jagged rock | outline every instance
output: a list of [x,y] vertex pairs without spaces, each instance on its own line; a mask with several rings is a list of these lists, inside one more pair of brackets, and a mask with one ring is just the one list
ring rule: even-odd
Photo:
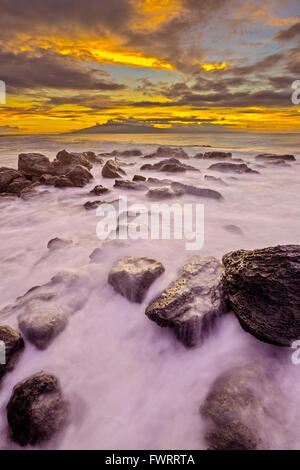
[[48,157],[38,153],[21,153],[18,158],[18,170],[22,172],[24,175],[33,176],[40,176],[46,173],[49,174],[55,174],[55,169],[53,165],[50,161]]
[[63,239],[56,237],[55,237],[48,242],[47,247],[50,251],[54,251],[56,250],[65,248],[73,243],[72,240]]
[[149,190],[146,195],[148,198],[153,199],[164,199],[176,197],[181,196],[185,193],[182,189],[173,189],[166,187],[161,187],[159,188],[155,188],[149,189]]
[[68,406],[65,400],[57,378],[51,374],[45,373],[41,373],[33,376],[16,385],[13,390],[12,395],[7,406],[7,418],[11,431],[13,440],[22,446],[29,445],[35,445],[41,442],[48,440],[63,428],[67,422]]
[[225,162],[227,163],[217,163],[212,165],[207,169],[226,173],[229,172],[240,173],[246,173],[259,174],[259,172],[255,170],[253,170],[245,164],[241,164],[231,163]]
[[153,170],[157,171],[176,172],[182,172],[187,170],[198,171],[197,169],[189,165],[187,165],[174,158],[171,158],[166,160],[158,162],[159,163],[153,164],[146,164],[144,165],[139,169],[144,170]]
[[103,163],[103,159],[99,156],[94,153],[95,152],[89,151],[84,151],[86,152],[82,152],[82,156],[87,159],[90,163],[94,163],[101,164]]
[[108,178],[120,178],[123,176],[121,175],[126,175],[126,172],[117,164],[115,160],[109,159],[105,164],[102,169],[102,176]]
[[40,178],[39,180],[41,184],[48,185],[55,185],[56,181],[60,178],[59,177],[48,174],[43,174]]
[[32,186],[34,184],[30,180],[24,177],[19,177],[21,178],[16,178],[9,184],[7,188],[8,192],[19,194],[21,191]]
[[161,263],[149,258],[145,257],[140,258],[129,256],[120,260],[114,265],[109,274],[108,281],[114,288],[118,292],[132,302],[141,303],[143,300],[151,284],[164,272],[164,268]]
[[5,193],[10,191],[8,189],[10,184],[12,184],[14,180],[18,179],[23,178],[23,173],[17,170],[10,168],[5,167],[1,167],[0,170],[0,193]]
[[292,342],[300,337],[300,245],[285,245],[253,250],[240,250],[228,253],[223,258],[225,269],[223,277],[223,288],[233,310],[244,329],[262,341],[283,346],[290,346]]
[[65,329],[68,321],[66,316],[62,310],[58,306],[40,302],[35,304],[25,313],[18,317],[19,327],[22,332],[28,340],[38,348],[42,350],[47,348],[52,341]]
[[162,147],[158,147],[158,149],[154,153],[146,155],[142,158],[153,158],[157,157],[162,158],[181,158],[185,159],[189,158],[188,154],[181,148]]
[[[56,170],[56,174],[64,174],[69,171],[73,167],[78,166],[82,166],[89,170],[94,166],[90,162],[83,154],[71,152],[67,152],[66,150],[61,150],[56,156],[53,162],[53,166],[54,166]],[[42,173],[51,173],[46,171],[45,171]]]
[[217,191],[205,188],[201,188],[190,185],[184,184],[178,182],[174,182],[171,184],[171,188],[176,192],[177,191],[181,191],[185,194],[189,194],[194,195],[200,197],[215,199],[215,200],[219,200],[223,199],[223,196]]
[[148,188],[149,187],[145,184],[132,181],[128,180],[117,180],[116,178],[114,185],[114,187],[122,189],[135,190],[139,191],[142,190],[147,190]]
[[209,152],[205,152],[203,156],[204,159],[231,159],[232,155],[230,152],[215,151],[211,151]]
[[143,182],[146,181],[147,178],[141,175],[134,175],[133,180],[134,181],[141,182],[139,181]]
[[272,375],[258,364],[252,363],[231,368],[220,375],[213,384],[200,410],[203,417],[207,420],[208,426],[206,437],[210,450],[251,450],[268,448],[272,441],[271,433],[281,431],[281,425],[285,414],[283,409],[284,397],[278,388]]
[[243,234],[242,230],[238,226],[231,224],[227,225],[226,224],[223,228],[227,231],[234,234],[239,235],[243,235]]
[[109,189],[101,185],[97,185],[93,188],[94,189],[90,191],[90,194],[93,194],[98,196],[106,193],[110,191]]
[[78,187],[82,187],[89,183],[92,178],[93,180],[93,177],[91,173],[85,167],[80,165],[75,165],[70,171],[65,174],[66,178],[70,180],[72,184],[72,186]]
[[214,177],[216,176],[209,175],[205,175],[204,178],[205,180],[220,184],[220,185],[227,186],[229,185],[225,182],[225,181],[220,178]]
[[212,326],[218,317],[226,311],[226,307],[223,297],[223,293],[221,281],[221,276],[223,268],[220,262],[215,257],[208,257],[196,256],[179,271],[179,277],[173,282],[159,295],[150,303],[145,312],[148,317],[160,326],[164,327],[168,326],[174,328],[175,334],[186,346],[191,347],[196,345],[202,341],[205,335]]
[[285,154],[283,155],[279,155],[266,153],[264,154],[260,154],[255,157],[256,160],[266,161],[275,160],[296,161],[296,159],[294,155]]
[[[23,339],[20,334],[10,327],[8,326],[0,326],[0,341],[4,342],[5,348],[5,363],[0,362],[0,381],[6,372],[11,371],[14,367],[17,360],[20,354],[24,347],[24,343]],[[0,358],[2,358],[1,352],[4,353],[0,350]]]

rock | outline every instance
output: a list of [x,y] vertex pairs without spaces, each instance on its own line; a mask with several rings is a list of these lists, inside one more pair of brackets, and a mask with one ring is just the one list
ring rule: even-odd
[[239,174],[246,173],[259,174],[259,172],[255,170],[253,170],[245,164],[239,164],[231,163],[225,162],[227,163],[217,163],[212,165],[207,169],[226,173],[228,172],[241,173]]
[[159,188],[155,188],[151,189],[147,192],[146,196],[151,199],[164,199],[176,197],[184,195],[184,191],[180,189],[174,190],[176,189],[171,189],[167,187],[161,187]]
[[90,194],[93,194],[98,196],[106,193],[110,191],[109,189],[101,185],[97,185],[93,188],[94,189],[90,191]]
[[244,329],[262,341],[283,346],[291,346],[292,341],[300,338],[300,245],[284,245],[254,250],[240,250],[228,253],[223,258],[225,269],[223,277],[223,288],[231,307]]
[[143,165],[140,169],[143,170],[153,170],[157,171],[176,172],[182,172],[187,170],[198,171],[197,169],[189,165],[184,164],[178,160],[174,158],[172,158],[157,163],[155,164],[147,164]]
[[143,182],[146,181],[147,178],[141,175],[134,175],[133,180],[134,181],[141,182],[139,181]]
[[200,410],[202,415],[208,422],[208,430],[206,437],[210,450],[245,450],[266,449],[272,441],[272,432],[280,433],[284,416],[282,403],[284,399],[271,374],[256,363],[252,363],[231,368],[220,375],[213,384]]
[[[76,165],[82,166],[89,170],[94,166],[90,162],[83,154],[71,152],[67,152],[65,149],[57,153],[55,160],[54,158],[53,164],[56,170],[56,174],[64,174],[70,170],[73,167],[78,166]],[[42,173],[51,173],[46,171],[45,171]]]
[[88,201],[84,204],[84,208],[87,210],[91,210],[95,209],[102,204],[106,202],[104,201],[100,200],[102,201]]
[[205,335],[215,322],[217,318],[226,311],[226,307],[223,297],[223,293],[221,281],[221,276],[223,268],[220,262],[213,257],[208,257],[196,256],[179,271],[179,277],[173,282],[159,295],[150,303],[145,312],[148,317],[162,327],[170,327],[174,328],[175,333],[178,338],[185,346],[192,347],[203,341]]
[[264,154],[260,154],[255,157],[256,160],[266,161],[275,160],[296,161],[296,159],[294,155],[288,155],[290,154],[283,155],[279,155],[266,153]]
[[136,149],[131,149],[123,151],[115,150],[109,153],[104,153],[99,155],[115,157],[122,156],[126,157],[135,156],[141,156],[142,154],[142,152],[140,150]]
[[45,373],[41,373],[33,376],[16,385],[13,390],[12,395],[7,406],[7,418],[11,431],[13,440],[22,446],[29,445],[35,445],[41,442],[48,440],[63,428],[67,421],[68,407],[63,395],[57,378],[51,374]]
[[232,154],[228,152],[216,151],[211,151],[209,152],[205,152],[203,158],[206,159],[231,159],[232,155]]
[[117,165],[121,166],[119,167],[128,166],[132,166],[136,164],[133,162],[128,162],[121,160],[116,157],[114,158],[116,159],[114,159]]
[[150,177],[147,179],[147,183],[151,185],[170,185],[172,182],[172,180],[166,179],[161,179]]
[[162,264],[152,259],[145,257],[140,258],[129,256],[118,261],[113,267],[109,274],[108,281],[114,288],[118,292],[132,302],[141,303],[143,300],[149,288],[156,279],[164,272],[164,268]]
[[19,171],[14,169],[5,167],[1,167],[0,170],[0,193],[4,193],[9,192],[8,189],[9,185],[12,184],[15,179],[23,178],[23,174]]
[[126,175],[125,171],[114,161],[116,160],[109,159],[105,164],[102,169],[102,176],[108,178],[121,178],[121,175]]
[[71,181],[72,185],[73,186],[78,187],[82,187],[89,183],[92,178],[93,180],[93,177],[91,173],[84,167],[80,165],[76,165],[67,173],[66,173],[65,177]]
[[228,224],[230,225],[226,225],[223,227],[224,229],[225,230],[236,235],[243,235],[243,233],[239,226],[234,225],[230,224],[232,225]]
[[8,191],[9,192],[18,194],[23,190],[33,185],[33,184],[30,180],[25,178],[26,177],[19,177],[21,178],[16,178],[9,184],[7,189]]
[[162,158],[181,158],[185,159],[189,158],[188,154],[181,148],[175,148],[167,147],[163,146],[165,147],[158,147],[158,149],[153,153],[145,156],[142,158],[153,158],[157,157]]
[[184,194],[190,194],[196,196],[205,198],[209,198],[217,200],[222,200],[223,196],[217,191],[205,188],[201,188],[190,185],[183,184],[178,182],[174,182],[171,184],[171,188],[175,191],[183,191]]
[[225,182],[225,181],[220,178],[214,177],[216,176],[209,175],[205,175],[204,178],[205,180],[220,184],[220,185],[227,186],[229,185]]
[[203,153],[197,153],[193,158],[199,159],[203,159],[204,155]]
[[35,304],[25,313],[18,317],[19,327],[26,338],[40,350],[46,349],[53,340],[64,330],[67,325],[68,319],[62,310],[57,306],[46,303],[40,303]]
[[56,250],[65,248],[68,246],[72,245],[72,240],[63,239],[56,237],[55,237],[48,242],[47,247],[50,251],[56,251]]
[[149,187],[145,184],[127,180],[117,180],[116,178],[114,185],[114,187],[122,189],[132,190],[136,190],[138,191],[143,190],[147,190],[148,188]]
[[59,177],[48,174],[43,174],[40,178],[39,180],[41,184],[48,185],[52,185],[54,186],[56,182],[59,178]]
[[61,188],[68,187],[73,187],[73,184],[69,178],[65,176],[56,177],[56,178],[54,182],[55,187]]
[[89,256],[90,260],[94,263],[98,263],[102,261],[103,259],[103,250],[100,248],[95,248],[91,253]]
[[[1,363],[4,361],[0,361],[0,381],[6,372],[11,371],[14,367],[17,360],[24,347],[24,343],[23,339],[20,334],[8,326],[0,326],[0,340],[4,343],[5,347],[5,363]],[[4,359],[2,350],[0,350],[0,358]]]
[[287,161],[282,159],[274,160],[270,159],[272,160],[266,160],[266,162],[265,163],[269,165],[284,167],[290,167],[290,165],[285,162]]
[[95,152],[89,151],[84,151],[86,152],[82,152],[82,156],[91,163],[101,164],[103,163],[103,159],[99,156],[94,153]]
[[24,175],[33,176],[40,176],[46,173],[49,174],[55,174],[55,169],[49,159],[49,158],[39,153],[21,153],[18,158],[18,170],[22,172]]

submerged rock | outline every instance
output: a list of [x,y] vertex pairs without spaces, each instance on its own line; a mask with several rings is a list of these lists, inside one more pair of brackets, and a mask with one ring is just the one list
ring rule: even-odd
[[109,189],[101,185],[97,185],[93,188],[94,189],[90,191],[90,194],[97,195],[97,196],[100,195],[104,194],[110,191]]
[[5,358],[3,358],[1,353],[3,353],[4,351],[0,350],[0,360],[1,358],[5,359],[5,363],[0,362],[0,381],[6,372],[11,371],[14,367],[17,360],[20,354],[24,347],[24,343],[23,339],[20,334],[10,327],[5,325],[6,326],[0,326],[0,340],[5,344]]
[[134,175],[133,180],[134,181],[141,182],[139,181],[143,182],[146,181],[147,178],[141,175]]
[[148,317],[160,326],[164,327],[168,326],[174,328],[175,333],[179,340],[185,345],[189,347],[195,346],[201,342],[206,334],[213,325],[218,317],[226,311],[226,307],[223,298],[223,291],[221,281],[221,276],[223,268],[220,262],[215,257],[208,257],[196,256],[180,270],[178,279],[173,282],[159,295],[150,303],[145,312]]
[[121,175],[126,175],[126,172],[119,166],[115,160],[109,159],[105,164],[102,169],[102,176],[108,178],[120,178],[123,176]]
[[231,159],[232,155],[230,152],[215,151],[211,151],[209,152],[205,152],[203,156],[204,159]]
[[245,164],[241,164],[231,163],[225,162],[227,163],[217,163],[212,165],[207,169],[226,173],[228,172],[241,173],[239,174],[246,173],[259,174],[259,172],[255,170],[253,170]]
[[118,292],[132,302],[141,303],[143,300],[150,286],[164,271],[163,265],[158,261],[145,257],[140,258],[129,256],[118,261],[113,267],[109,274],[108,281],[114,288]]
[[29,445],[35,445],[41,442],[48,440],[63,428],[67,421],[68,407],[63,395],[57,378],[50,374],[42,373],[33,376],[16,385],[13,390],[13,392],[7,407],[7,418],[11,431],[13,440],[22,446]]
[[59,237],[56,237],[48,241],[47,248],[51,251],[56,251],[56,250],[65,248],[68,246],[72,245],[72,240],[57,238]]
[[231,368],[220,375],[213,384],[200,410],[202,415],[208,421],[208,427],[206,438],[210,450],[244,450],[267,449],[272,442],[271,432],[280,432],[284,414],[283,409],[284,397],[277,387],[272,375],[258,364],[253,363]]
[[225,269],[223,277],[223,288],[233,310],[244,329],[262,341],[283,346],[290,346],[292,341],[300,338],[300,245],[285,245],[253,250],[240,250],[228,253],[223,258]]
[[255,157],[256,160],[266,161],[277,160],[292,161],[296,161],[296,159],[294,155],[285,154],[283,155],[279,155],[266,153],[264,154],[260,154]]
[[175,191],[183,191],[184,194],[189,194],[200,197],[209,198],[217,200],[219,200],[223,199],[223,196],[217,191],[205,188],[201,188],[190,185],[184,184],[178,182],[174,182],[171,184],[171,188]]
[[166,179],[160,179],[152,177],[150,177],[147,179],[147,183],[151,185],[170,185],[172,182],[172,180]]
[[145,184],[128,180],[117,180],[116,178],[114,185],[114,187],[122,189],[133,190],[139,191],[148,189],[148,186]]
[[243,235],[243,234],[242,230],[238,226],[231,224],[227,225],[226,225],[222,228],[228,232],[231,233],[238,235]]
[[166,187],[161,187],[159,188],[155,188],[149,189],[149,190],[146,195],[149,199],[166,199],[181,196],[184,194],[184,191],[180,189],[173,189]]
[[205,175],[204,178],[205,180],[222,185],[224,186],[228,186],[228,185],[225,181],[220,178],[214,177],[216,176],[209,175]]
[[183,172],[187,170],[198,171],[197,169],[189,165],[187,165],[178,160],[174,158],[169,158],[171,159],[164,160],[155,164],[146,164],[144,165],[139,169],[144,170],[153,170],[157,171],[176,172]]

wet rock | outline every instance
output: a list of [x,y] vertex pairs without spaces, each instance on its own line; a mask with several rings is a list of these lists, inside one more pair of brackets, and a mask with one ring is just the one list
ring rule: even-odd
[[181,158],[185,159],[189,158],[188,154],[181,148],[174,148],[168,147],[162,146],[164,147],[160,147],[153,153],[145,156],[142,158],[153,158],[157,157],[162,158]]
[[90,191],[90,194],[93,194],[98,196],[109,192],[110,190],[107,188],[101,185],[97,185],[93,188],[94,189]]
[[58,306],[40,302],[35,304],[25,313],[18,317],[19,327],[26,338],[40,350],[46,349],[49,345],[65,328],[67,324],[67,318],[63,311]]
[[232,155],[230,152],[215,151],[211,151],[209,152],[205,152],[203,158],[206,159],[231,159]]
[[295,161],[296,161],[296,159],[294,155],[286,154],[282,155],[278,155],[274,154],[264,153],[265,154],[260,154],[255,157],[256,160],[267,161],[276,160]]
[[187,170],[198,171],[197,169],[189,165],[187,165],[174,158],[172,158],[157,163],[155,164],[146,164],[144,165],[139,169],[144,170],[164,171],[169,172],[183,172]]
[[56,182],[59,178],[59,177],[48,174],[43,174],[40,178],[39,180],[41,184],[47,185],[52,186],[50,185],[54,186]]
[[228,172],[232,172],[242,174],[246,174],[250,173],[255,174],[259,174],[259,172],[255,170],[253,170],[245,164],[241,164],[231,163],[225,162],[227,163],[217,163],[212,165],[207,169],[226,173]]
[[275,160],[270,159],[272,160],[267,160],[265,163],[269,165],[284,167],[290,167],[290,166],[287,162],[286,164],[286,160],[281,159]]
[[108,281],[114,288],[118,292],[132,302],[141,303],[143,300],[149,288],[156,279],[164,272],[164,268],[162,264],[152,259],[145,257],[140,258],[129,256],[118,261],[113,267],[109,274]]
[[283,346],[290,346],[292,342],[300,337],[300,245],[284,245],[253,250],[240,250],[228,253],[223,258],[225,269],[223,277],[223,288],[231,307],[244,329],[262,341]]
[[151,185],[170,185],[172,182],[172,180],[166,179],[161,179],[150,177],[147,179],[147,183]]
[[205,175],[204,178],[205,180],[222,185],[224,186],[228,186],[228,185],[225,181],[220,178],[214,177],[216,176],[209,175]]
[[102,164],[103,163],[103,159],[99,156],[94,153],[95,152],[89,151],[84,151],[86,152],[82,152],[82,156],[87,159],[90,163]]
[[55,174],[55,169],[49,159],[49,158],[39,153],[21,153],[18,158],[18,170],[22,172],[25,175],[31,176],[35,175],[36,176],[40,176],[46,173],[49,174]]
[[115,160],[109,159],[105,164],[102,169],[102,176],[108,178],[120,178],[123,176],[121,175],[126,175],[125,171],[117,164]]
[[222,200],[223,196],[217,191],[205,188],[201,188],[190,185],[184,184],[178,182],[174,182],[171,184],[171,188],[176,192],[177,191],[182,191],[183,193],[205,198],[209,198],[217,200]]
[[[72,152],[68,152],[65,150],[61,150],[56,156],[53,162],[53,166],[54,166],[56,170],[56,174],[64,174],[69,171],[72,167],[79,166],[85,167],[86,169],[90,170],[93,166],[87,158],[83,154]],[[46,171],[45,171],[42,173],[51,173]]]
[[243,234],[242,230],[238,226],[231,224],[227,225],[226,224],[223,228],[230,233],[237,235],[243,235]]
[[10,184],[12,184],[15,179],[23,178],[23,174],[19,171],[14,169],[5,167],[1,167],[0,170],[0,193],[2,193],[9,192],[8,188]]
[[204,155],[203,153],[197,153],[193,158],[199,159],[203,159]]
[[140,156],[142,155],[142,152],[138,149],[128,149],[130,150],[118,151],[120,150],[115,150],[109,153],[105,153],[101,154],[100,155],[112,157],[116,157],[121,156],[121,157]]
[[182,189],[173,189],[166,187],[161,187],[159,188],[155,188],[149,189],[149,190],[146,195],[148,198],[153,199],[166,199],[181,196],[185,193]]
[[272,442],[272,432],[280,432],[284,414],[282,404],[283,397],[270,373],[255,363],[231,368],[220,375],[213,384],[200,410],[203,417],[207,420],[208,428],[206,439],[210,450],[244,450],[267,449]]
[[65,176],[59,176],[61,177],[56,177],[54,182],[54,186],[59,188],[72,187],[73,187],[73,184],[69,178]]
[[132,190],[136,190],[138,191],[143,190],[147,190],[148,188],[146,184],[136,182],[127,180],[117,180],[116,178],[114,185],[114,187],[122,189]]
[[64,427],[67,421],[68,407],[63,395],[58,379],[53,375],[46,373],[42,373],[33,376],[16,385],[13,390],[13,392],[7,407],[7,417],[13,440],[22,446],[29,445],[35,445],[51,438]]
[[196,256],[179,271],[179,277],[173,282],[159,295],[150,303],[145,312],[148,317],[162,327],[169,327],[174,328],[175,333],[179,340],[185,345],[189,347],[195,346],[203,341],[204,337],[214,324],[217,318],[226,311],[221,280],[223,268],[220,262],[213,257],[208,257]]
[[0,381],[6,372],[11,371],[14,367],[18,358],[24,347],[24,343],[23,339],[20,334],[10,327],[8,326],[0,326],[0,341],[4,342],[5,348],[5,358],[2,355],[3,351],[0,351],[0,359],[6,359],[4,364],[4,361],[0,360]]
[[67,172],[65,177],[69,180],[71,181],[72,186],[77,187],[83,187],[90,182],[93,178],[92,174],[84,167],[80,165],[75,165],[68,173]]
[[142,182],[146,181],[147,178],[141,175],[134,175],[133,180],[133,181]]
[[56,237],[55,237],[48,242],[47,247],[50,251],[55,251],[59,249],[63,249],[73,244],[72,240],[63,239]]
[[87,210],[93,210],[95,209],[102,204],[106,202],[104,201],[100,200],[102,201],[88,201],[84,204],[84,208]]
[[29,180],[24,177],[19,177],[21,178],[15,178],[9,185],[7,189],[9,193],[10,192],[18,194],[23,190],[32,186],[33,183]]

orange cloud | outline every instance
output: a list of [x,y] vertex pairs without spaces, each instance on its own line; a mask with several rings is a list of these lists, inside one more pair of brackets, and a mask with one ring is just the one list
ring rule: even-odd
[[206,71],[216,70],[223,69],[227,68],[227,63],[225,61],[220,64],[212,64],[214,63],[208,64],[202,64],[201,67]]

